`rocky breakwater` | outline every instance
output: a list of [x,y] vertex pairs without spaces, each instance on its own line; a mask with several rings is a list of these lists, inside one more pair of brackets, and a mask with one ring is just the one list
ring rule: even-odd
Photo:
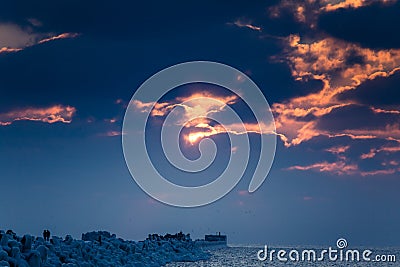
[[150,235],[145,241],[131,241],[123,239],[104,231],[98,232],[90,232],[82,235],[82,240],[77,240],[68,235],[64,238],[53,236],[50,241],[46,241],[42,238],[29,235],[25,235],[21,237],[10,231],[0,231],[0,266],[21,267],[74,266],[84,267],[95,266],[136,266],[140,267],[155,266],[162,266],[168,263],[178,261],[194,261],[207,259],[209,255],[198,248],[192,240],[186,236],[182,239],[182,235],[170,235],[166,238],[155,235]]

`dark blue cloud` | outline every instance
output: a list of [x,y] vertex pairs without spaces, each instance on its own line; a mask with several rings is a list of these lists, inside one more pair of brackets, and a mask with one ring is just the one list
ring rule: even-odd
[[233,21],[236,17],[259,10],[265,7],[263,1],[253,1],[252,3],[224,1],[204,1],[200,2],[176,1],[169,2],[161,1],[94,1],[60,1],[56,2],[45,0],[34,3],[23,0],[4,3],[0,16],[0,20],[23,23],[27,23],[26,19],[34,17],[43,23],[41,30],[46,31],[71,31],[116,40],[126,39],[148,38],[159,39],[160,37],[167,38],[189,32],[196,32],[208,26]]
[[384,129],[388,124],[399,123],[400,121],[400,117],[396,114],[387,114],[381,113],[377,114],[372,111],[368,106],[354,105],[350,105],[348,106],[334,110],[330,113],[320,118],[318,122],[318,128],[328,130],[334,132],[338,132],[346,130],[354,129],[358,130],[363,129],[363,130],[374,129]]
[[400,73],[398,72],[388,77],[378,77],[373,80],[368,80],[359,86],[355,90],[351,90],[344,92],[338,96],[339,100],[346,101],[350,100],[356,102],[360,104],[369,105],[377,107],[386,107],[388,108],[397,106],[400,102],[400,97],[398,88],[400,81]]
[[397,33],[400,22],[400,18],[399,13],[400,3],[390,4],[381,4],[377,3],[375,4],[355,9],[349,8],[345,9],[341,9],[331,12],[324,13],[319,16],[318,26],[320,30],[324,31],[330,35],[351,42],[360,43],[362,46],[376,49],[391,48],[400,48],[400,37]]

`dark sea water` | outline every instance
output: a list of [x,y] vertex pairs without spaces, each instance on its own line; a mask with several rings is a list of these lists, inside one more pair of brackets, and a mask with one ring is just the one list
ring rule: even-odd
[[[396,266],[400,266],[400,248],[369,248],[373,253],[370,258],[372,259],[377,255],[395,255],[396,259],[396,262],[380,262],[372,261],[368,262],[362,261],[357,262],[351,261],[331,261],[327,258],[322,261],[317,261],[313,262],[307,261],[299,261],[297,262],[288,260],[287,262],[281,262],[276,258],[272,261],[260,261],[257,257],[257,253],[262,247],[229,247],[210,251],[211,255],[210,259],[205,261],[191,262],[180,262],[168,264],[167,267],[189,267],[212,266],[241,267],[272,266],[276,267],[285,266],[345,266],[366,267],[373,266],[377,267]],[[287,248],[288,253],[292,249],[296,249],[300,251],[307,248]],[[324,248],[315,248],[317,255]],[[363,251],[368,248],[358,248],[361,253]],[[357,248],[350,248],[353,249],[357,249]]]

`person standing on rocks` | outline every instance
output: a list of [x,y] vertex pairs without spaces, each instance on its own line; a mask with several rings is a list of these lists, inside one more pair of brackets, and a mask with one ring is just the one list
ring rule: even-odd
[[47,233],[47,230],[44,230],[43,233],[43,237],[46,242]]
[[51,234],[49,230],[47,230],[47,241],[50,241],[50,238]]
[[46,230],[43,231],[43,237],[45,241],[49,241],[50,239],[50,231],[46,229]]

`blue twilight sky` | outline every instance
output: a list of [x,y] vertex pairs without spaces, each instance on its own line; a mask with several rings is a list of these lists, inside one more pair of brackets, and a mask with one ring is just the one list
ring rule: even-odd
[[[76,237],[86,231],[104,229],[126,238],[143,239],[148,233],[189,232],[196,239],[207,233],[220,231],[228,234],[230,243],[265,244],[333,244],[340,237],[346,237],[350,245],[399,245],[400,202],[400,37],[397,33],[400,16],[400,1],[290,1],[148,1],[144,3],[129,1],[36,1],[18,0],[1,3],[0,17],[0,229],[14,229],[18,234],[29,233],[39,235],[45,227],[58,235],[70,233]],[[277,137],[276,157],[268,178],[257,192],[250,194],[246,192],[259,151],[260,136],[256,133],[249,133],[252,147],[249,167],[240,183],[223,199],[204,207],[188,209],[170,207],[151,199],[133,182],[124,160],[121,143],[122,121],[126,107],[135,91],[147,78],[166,67],[192,60],[208,60],[227,64],[247,74],[262,90],[270,105],[275,118]],[[159,109],[160,115],[151,118],[150,154],[162,172],[172,175],[177,183],[193,185],[204,184],[223,170],[230,150],[226,133],[210,134],[220,151],[208,173],[191,176],[171,169],[161,153],[159,131],[166,109]],[[224,100],[238,112],[246,123],[254,123],[254,117],[240,100],[228,101],[231,94],[222,88],[205,84],[193,84],[173,91],[161,100],[167,107],[190,97],[202,95]],[[182,140],[182,150],[190,159],[198,156],[197,145]],[[211,129],[202,127],[205,133]]]

